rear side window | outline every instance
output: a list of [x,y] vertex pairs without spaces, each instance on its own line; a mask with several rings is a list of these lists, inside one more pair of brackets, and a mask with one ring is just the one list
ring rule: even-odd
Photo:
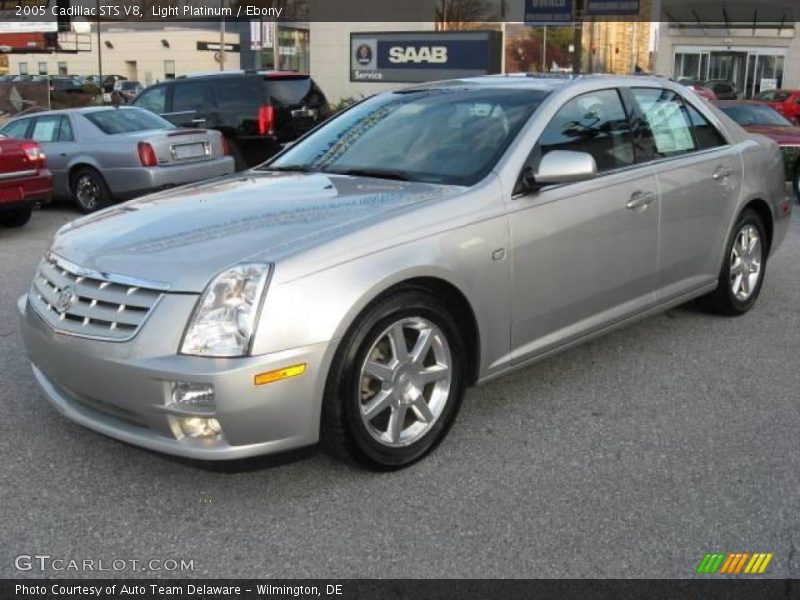
[[16,138],[20,139],[25,138],[31,119],[21,119],[13,122],[8,125],[2,130],[5,135],[12,138]]
[[161,86],[144,91],[135,99],[134,105],[157,114],[166,113],[166,86]]
[[631,131],[628,118],[617,90],[601,90],[576,97],[564,104],[544,130],[534,150],[535,162],[550,151],[563,150],[585,152],[594,156],[599,172],[607,171],[631,165],[634,161],[634,155]]
[[774,91],[773,94],[773,101],[778,102],[782,102],[786,101],[789,97],[791,95],[787,92],[783,91]]
[[174,85],[173,89],[172,108],[172,112],[185,112],[205,110],[213,106],[214,102],[211,88],[209,84],[204,82],[182,82]]
[[669,157],[693,151],[695,147],[690,121],[681,97],[671,90],[652,88],[632,88],[632,93],[643,116],[642,131],[642,144],[650,156],[657,158]]

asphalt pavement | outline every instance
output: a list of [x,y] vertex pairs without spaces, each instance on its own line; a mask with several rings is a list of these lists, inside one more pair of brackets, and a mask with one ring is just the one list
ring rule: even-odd
[[[429,457],[401,473],[376,474],[341,464],[314,450],[285,458],[249,461],[227,471],[163,456],[126,445],[70,423],[49,406],[37,388],[20,346],[15,301],[28,287],[34,268],[58,226],[78,216],[70,207],[58,206],[35,212],[29,226],[0,233],[0,577],[42,577],[40,570],[17,571],[15,557],[38,554],[66,560],[122,561],[192,560],[192,572],[147,571],[95,572],[97,576],[300,577],[691,577],[706,552],[772,552],[767,576],[800,577],[800,209],[797,205],[787,241],[770,263],[759,303],[748,315],[734,319],[709,316],[690,306],[677,308],[571,350],[469,392],[459,418],[445,442]],[[93,573],[48,570],[45,574],[79,578]]]

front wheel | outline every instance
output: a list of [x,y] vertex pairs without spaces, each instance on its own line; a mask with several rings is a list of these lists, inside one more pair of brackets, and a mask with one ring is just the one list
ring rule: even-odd
[[465,346],[456,323],[434,296],[423,290],[404,290],[386,298],[370,308],[359,317],[337,352],[326,389],[321,427],[323,445],[336,456],[353,458],[369,468],[385,470],[407,466],[431,451],[445,436],[455,418],[465,390]]
[[763,281],[767,259],[767,240],[762,221],[755,211],[748,209],[741,214],[733,230],[733,234],[726,247],[726,259],[722,266],[717,290],[699,299],[701,306],[712,312],[730,316],[740,315],[750,310],[757,300]]

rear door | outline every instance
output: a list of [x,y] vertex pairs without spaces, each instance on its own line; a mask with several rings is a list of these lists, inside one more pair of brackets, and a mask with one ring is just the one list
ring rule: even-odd
[[196,80],[180,80],[172,85],[171,107],[170,111],[162,115],[176,125],[180,127],[215,127],[220,123],[216,111],[212,81],[203,79]]
[[309,76],[296,74],[280,75],[275,74],[264,77],[264,85],[269,102],[274,107],[276,121],[275,130],[278,141],[282,143],[295,140],[315,126],[328,116],[327,100],[321,91]]
[[668,89],[636,87],[630,90],[638,117],[640,139],[643,147],[657,167],[657,178],[661,199],[657,299],[663,300],[679,296],[717,280],[719,268],[719,260],[727,231],[741,189],[742,165],[738,150],[728,142],[716,126],[678,93]]

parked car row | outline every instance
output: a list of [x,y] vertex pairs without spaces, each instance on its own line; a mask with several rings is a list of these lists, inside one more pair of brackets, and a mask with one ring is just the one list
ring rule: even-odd
[[748,132],[764,135],[770,138],[778,144],[782,152],[787,180],[791,181],[796,195],[800,199],[800,127],[790,121],[767,104],[755,101],[719,101],[718,105],[721,110]]
[[[15,182],[14,191],[3,192],[2,201],[17,210],[18,219],[7,215],[4,221],[22,224],[30,217],[30,205],[43,196],[72,199],[83,212],[89,213],[115,202],[158,190],[228,174],[262,162],[327,118],[331,112],[325,96],[309,76],[293,72],[254,72],[237,71],[185,77],[160,83],[145,89],[140,82],[113,75],[103,78],[102,89],[118,95],[113,106],[97,106],[48,111],[10,119],[0,130],[6,138],[17,138],[25,148],[37,148],[41,171],[46,171],[47,191],[37,188],[33,194],[18,185],[19,169],[11,167],[6,178]],[[49,78],[52,91],[66,92],[81,91],[84,84],[100,82],[98,77],[63,76]],[[128,101],[133,106],[117,106]]]
[[97,106],[40,113],[11,120],[0,132],[7,136],[37,142],[48,156],[48,165],[52,175],[54,197],[72,198],[82,211],[88,213],[116,201],[153,191],[232,173],[234,169],[234,161],[229,155],[225,140],[219,132],[202,129],[180,129],[156,115],[138,108]]

